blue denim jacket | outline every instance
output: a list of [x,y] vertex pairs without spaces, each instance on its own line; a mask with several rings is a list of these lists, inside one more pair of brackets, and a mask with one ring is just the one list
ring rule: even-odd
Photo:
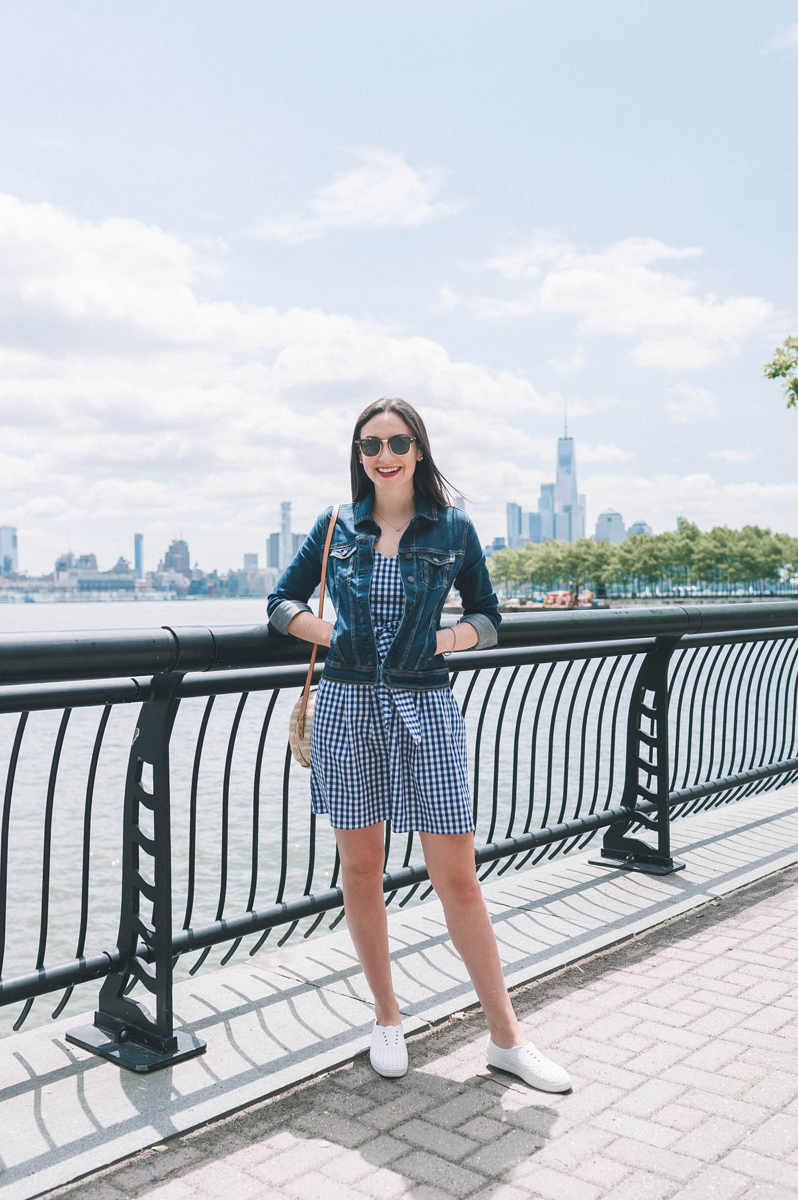
[[[452,586],[456,587],[463,601],[463,620],[475,626],[479,637],[477,649],[497,645],[497,629],[501,619],[478,537],[467,515],[454,507],[440,508],[417,497],[415,514],[399,543],[400,570],[406,601],[399,629],[382,665],[379,661],[369,603],[374,561],[373,547],[381,532],[372,515],[372,495],[354,504],[341,505],[328,560],[327,585],[337,616],[322,674],[338,682],[376,685],[380,680],[392,687],[424,690],[448,687],[449,675],[445,659],[434,652],[443,605]],[[322,514],[267,601],[271,628],[285,635],[291,621],[300,611],[311,611],[307,603],[319,583],[324,542],[332,509]]]

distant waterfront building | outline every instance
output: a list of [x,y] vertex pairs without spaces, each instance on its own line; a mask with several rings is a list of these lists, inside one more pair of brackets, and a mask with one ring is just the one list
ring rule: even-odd
[[307,535],[303,533],[292,533],[291,528],[291,502],[281,502],[281,528],[279,532],[270,534],[266,541],[266,568],[274,568],[282,572],[290,563],[306,539]]
[[0,526],[0,574],[16,574],[18,569],[18,553],[17,528],[9,526]]
[[507,515],[507,545],[510,547],[517,547],[522,536],[522,508],[518,503],[509,502],[506,507]]
[[653,531],[650,525],[642,521],[638,521],[629,527],[626,534],[627,537],[634,536],[653,536]]
[[574,441],[566,435],[558,440],[557,471],[555,490],[555,514],[564,514],[567,518],[567,534],[564,540],[574,542],[585,536],[585,496],[578,493]]
[[466,502],[463,496],[457,495],[454,500],[454,507],[464,512],[466,511]]
[[609,509],[599,514],[596,525],[595,541],[605,540],[613,544],[618,544],[623,541],[626,536],[626,532],[621,514],[615,510]]
[[507,548],[506,538],[495,537],[492,543],[487,544],[484,548],[485,557],[488,557],[500,550]]
[[293,556],[293,540],[291,532],[291,502],[281,502],[281,511],[279,567],[282,572],[287,568]]
[[541,484],[538,508],[540,523],[540,542],[546,542],[554,538],[555,484]]
[[173,572],[181,574],[188,580],[191,575],[189,547],[183,539],[175,539],[171,544],[164,558],[162,572]]
[[258,553],[244,553],[244,571],[257,570],[258,568]]
[[137,532],[134,536],[134,567],[136,578],[142,579],[144,574],[143,561],[143,535]]
[[539,512],[524,512],[522,515],[522,542],[530,542],[538,545],[542,541],[541,532],[541,513]]

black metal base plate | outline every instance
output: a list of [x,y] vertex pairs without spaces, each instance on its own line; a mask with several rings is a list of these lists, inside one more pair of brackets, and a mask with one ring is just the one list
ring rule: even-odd
[[668,863],[659,863],[642,860],[631,855],[621,858],[602,857],[595,859],[591,858],[587,862],[594,865],[661,876],[667,875],[686,869],[686,863],[682,861],[673,859]]
[[94,1025],[87,1025],[70,1030],[66,1035],[67,1041],[137,1073],[147,1073],[170,1066],[205,1052],[206,1042],[182,1031],[175,1032],[178,1044],[174,1051],[163,1053],[134,1040],[118,1042],[105,1030]]

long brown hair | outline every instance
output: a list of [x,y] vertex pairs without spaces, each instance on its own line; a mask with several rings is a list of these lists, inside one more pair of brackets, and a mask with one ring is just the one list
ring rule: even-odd
[[431,453],[428,435],[422,418],[410,404],[400,398],[381,398],[366,407],[356,421],[352,439],[350,467],[352,498],[355,503],[374,492],[374,484],[368,477],[360,461],[358,441],[362,427],[376,414],[392,412],[396,413],[412,431],[422,456],[417,463],[413,478],[416,493],[439,507],[451,506],[450,483],[436,466]]

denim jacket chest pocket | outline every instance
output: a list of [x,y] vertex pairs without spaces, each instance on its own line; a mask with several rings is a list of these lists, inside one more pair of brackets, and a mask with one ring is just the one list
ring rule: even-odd
[[349,580],[355,568],[356,561],[357,541],[330,547],[328,569],[337,583],[342,584]]
[[454,552],[427,550],[419,550],[417,553],[421,582],[425,590],[432,590],[437,591],[444,588],[448,591],[456,574],[457,566],[461,556]]

